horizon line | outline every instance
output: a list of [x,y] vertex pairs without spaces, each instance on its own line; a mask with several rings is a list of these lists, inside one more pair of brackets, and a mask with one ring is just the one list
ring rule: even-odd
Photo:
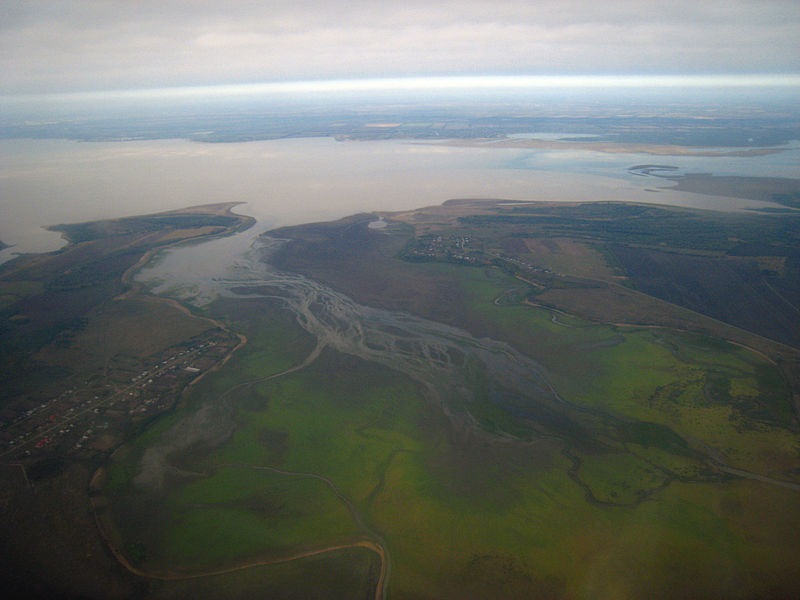
[[754,74],[734,75],[726,74],[688,75],[471,75],[322,79],[258,82],[235,84],[231,83],[159,87],[55,92],[40,92],[13,94],[0,94],[5,100],[56,99],[73,100],[116,97],[188,97],[204,95],[223,96],[237,96],[251,94],[279,94],[329,92],[430,91],[511,89],[518,90],[556,88],[566,89],[621,88],[641,88],[645,87],[668,88],[761,87],[800,87],[800,73],[783,74]]

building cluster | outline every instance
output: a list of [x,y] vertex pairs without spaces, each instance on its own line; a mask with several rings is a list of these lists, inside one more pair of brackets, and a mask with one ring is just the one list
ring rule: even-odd
[[495,249],[484,249],[484,243],[467,234],[454,234],[452,235],[428,235],[419,237],[404,250],[403,256],[406,260],[417,261],[438,261],[474,265],[504,265],[522,273],[535,274],[552,274],[550,269],[532,263],[520,257],[506,254]]
[[408,260],[424,260],[456,262],[470,264],[481,264],[482,251],[478,248],[469,235],[456,234],[447,236],[439,235],[429,235],[418,238],[404,253],[404,257]]
[[124,435],[136,421],[151,417],[172,407],[185,386],[219,363],[238,344],[238,338],[222,330],[216,330],[143,360],[127,357],[128,361],[116,361],[100,376],[63,390],[51,398],[30,400],[26,406],[6,407],[0,413],[0,458],[7,460],[32,460],[53,454],[87,456],[112,448],[124,439]]

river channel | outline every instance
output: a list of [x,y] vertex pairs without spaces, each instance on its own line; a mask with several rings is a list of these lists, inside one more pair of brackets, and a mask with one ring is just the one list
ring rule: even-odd
[[269,263],[269,254],[285,241],[263,236],[254,240],[250,250],[242,254],[225,276],[184,283],[159,280],[156,289],[186,301],[204,304],[215,297],[238,298],[260,297],[279,300],[292,311],[298,323],[317,340],[316,348],[304,364],[309,364],[325,347],[394,369],[418,382],[449,417],[462,425],[470,425],[469,404],[474,400],[472,383],[476,375],[491,381],[488,387],[491,401],[511,402],[520,410],[523,405],[562,403],[549,383],[542,366],[505,343],[487,338],[478,339],[464,330],[407,314],[360,305],[344,294],[298,274],[277,271]]

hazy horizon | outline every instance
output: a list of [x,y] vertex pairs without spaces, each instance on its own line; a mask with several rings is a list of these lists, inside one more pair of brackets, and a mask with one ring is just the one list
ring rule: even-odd
[[627,74],[548,75],[536,74],[431,75],[425,76],[298,79],[247,82],[234,84],[222,83],[198,85],[178,85],[158,87],[140,87],[0,94],[0,98],[8,101],[46,99],[70,101],[82,101],[117,99],[169,99],[258,95],[288,96],[320,93],[345,94],[395,93],[489,91],[495,92],[592,90],[597,91],[620,89],[688,92],[692,90],[790,88],[800,87],[800,72],[795,73],[697,74]]
[[419,79],[449,76],[476,78],[487,76],[588,77],[744,77],[797,78],[800,73],[800,4],[792,0],[769,0],[757,3],[744,0],[676,1],[668,9],[653,0],[617,0],[600,4],[578,0],[432,2],[415,0],[398,5],[377,4],[366,0],[322,2],[310,0],[262,4],[236,0],[221,5],[210,1],[106,2],[8,0],[0,6],[0,95],[33,94],[264,83],[284,86],[287,82]]

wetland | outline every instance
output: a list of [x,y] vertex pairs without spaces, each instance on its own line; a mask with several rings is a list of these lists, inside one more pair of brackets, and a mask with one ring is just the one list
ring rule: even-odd
[[[771,572],[770,595],[787,594],[796,585],[792,571],[761,559],[747,531],[758,531],[790,554],[796,551],[784,531],[797,526],[794,504],[798,487],[796,395],[798,352],[672,303],[668,323],[660,309],[668,303],[640,292],[603,304],[566,305],[552,299],[627,289],[623,268],[601,249],[603,240],[623,241],[610,224],[638,221],[632,240],[658,248],[692,239],[699,255],[731,236],[715,232],[703,240],[691,231],[696,219],[763,239],[777,222],[753,214],[721,219],[715,214],[620,204],[547,205],[462,201],[441,207],[381,215],[385,226],[375,229],[376,214],[276,230],[260,237],[235,271],[213,281],[203,295],[183,287],[183,294],[208,314],[248,333],[249,341],[171,424],[166,421],[146,443],[136,443],[113,462],[110,473],[130,473],[115,484],[107,526],[147,550],[136,568],[148,576],[174,582],[204,576],[212,586],[246,564],[265,569],[308,552],[321,570],[344,548],[372,548],[372,562],[353,561],[351,578],[362,572],[366,595],[408,597],[421,594],[493,596],[499,581],[505,596],[577,597],[588,591],[608,598],[622,585],[629,597],[712,594],[755,596],[765,591],[758,573]],[[777,523],[753,522],[765,495],[785,509]],[[150,477],[154,451],[160,458],[158,485]],[[636,577],[617,566],[633,562],[644,570]],[[578,551],[588,558],[581,565],[567,559]],[[589,279],[586,264],[605,265]],[[540,222],[562,224],[555,236]],[[658,541],[654,549],[641,543],[642,537]],[[128,531],[125,523],[148,523]]]
[[[404,120],[384,113],[298,119],[290,136],[279,119],[266,130],[210,131],[203,141],[254,139],[247,143],[214,144],[168,139],[115,142],[75,120],[82,142],[44,139],[1,140],[4,211],[0,297],[3,379],[0,432],[2,541],[6,589],[70,597],[163,598],[197,597],[454,598],[794,598],[798,591],[800,460],[800,254],[794,121],[757,120],[725,127],[664,116],[655,135],[650,117],[524,120],[473,116]],[[129,140],[136,120],[111,132]],[[195,118],[173,125],[199,131]]]

